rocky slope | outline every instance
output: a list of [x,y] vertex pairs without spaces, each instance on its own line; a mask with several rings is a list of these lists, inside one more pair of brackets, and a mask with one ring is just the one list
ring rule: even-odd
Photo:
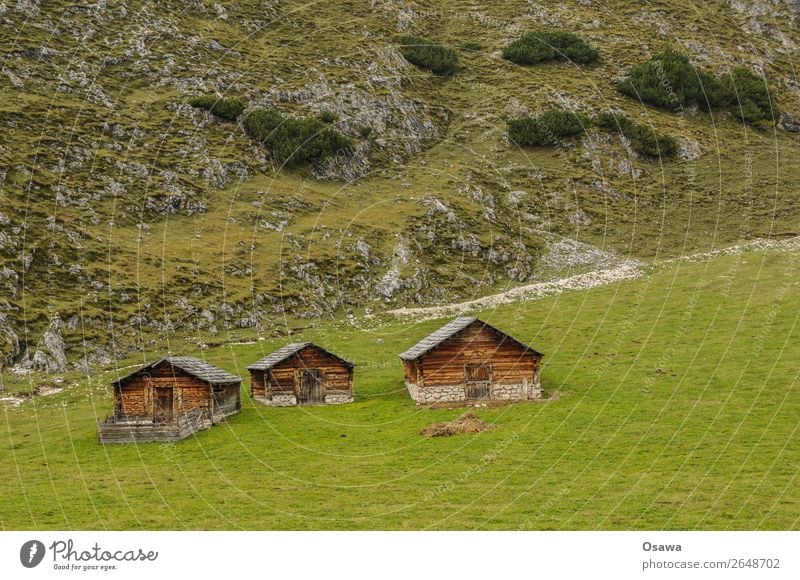
[[[796,233],[798,224],[796,159],[800,90],[791,59],[797,48],[799,3],[786,1],[686,3],[674,0],[635,5],[622,2],[424,2],[382,1],[308,4],[275,0],[89,3],[0,0],[0,330],[0,364],[57,372],[75,366],[85,371],[125,351],[178,335],[206,340],[250,332],[280,332],[294,319],[461,301],[520,285],[623,263],[713,248],[747,239]],[[766,76],[784,116],[779,128],[755,130],[730,117],[685,110],[681,116],[647,107],[617,93],[611,81],[665,46],[677,47],[717,74],[739,65]],[[336,128],[357,143],[351,152],[317,167],[282,169],[240,127],[185,104],[190,96],[207,93],[243,98],[249,108],[267,106],[299,117],[334,112]],[[518,150],[505,137],[505,118],[562,107],[592,114],[613,108],[680,139],[681,157],[673,161],[640,159],[620,136],[593,131],[557,147]],[[525,30],[562,28],[581,34],[600,49],[601,62],[587,69],[565,64],[521,68],[501,59],[501,49]],[[454,47],[473,42],[481,50],[460,51],[459,71],[452,79],[437,78],[408,64],[396,49],[400,35],[421,34]]]

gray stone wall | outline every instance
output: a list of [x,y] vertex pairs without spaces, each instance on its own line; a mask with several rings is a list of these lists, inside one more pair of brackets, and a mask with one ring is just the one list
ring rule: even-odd
[[325,394],[325,404],[344,404],[353,402],[354,399],[352,394],[347,392],[330,392]]
[[[298,404],[297,399],[295,395],[282,394],[280,395],[276,394],[270,399],[262,397],[255,397],[256,401],[267,406],[279,407],[294,406]],[[354,398],[352,393],[341,391],[327,392],[325,396],[324,404],[344,404],[353,402]]]
[[464,401],[466,397],[464,385],[427,386],[421,387],[415,384],[407,384],[412,399],[419,403],[428,404],[441,402]]
[[[423,404],[429,404],[443,402],[457,402],[466,400],[466,393],[464,384],[437,386],[420,386],[414,383],[406,383],[411,397],[414,401]],[[511,384],[495,383],[491,385],[490,400],[541,400],[541,385],[537,374],[533,382],[524,381],[523,383]]]
[[255,397],[255,400],[267,406],[284,407],[297,405],[297,400],[295,395],[276,394],[272,396],[272,398]]
[[534,379],[533,383],[529,387],[529,399],[540,400],[542,397],[542,391],[540,377],[539,372],[537,369]]
[[491,385],[490,394],[490,398],[496,400],[523,400],[528,398],[527,393],[527,386],[524,382],[519,384],[495,384]]

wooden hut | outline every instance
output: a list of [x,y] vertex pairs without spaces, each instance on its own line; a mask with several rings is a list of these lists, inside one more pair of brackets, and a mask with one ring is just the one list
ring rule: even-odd
[[100,442],[105,443],[118,443],[160,441],[178,441],[197,431],[208,427],[241,410],[241,378],[196,358],[169,356],[147,365],[113,382],[115,402],[114,414],[100,424]]
[[483,321],[474,317],[460,317],[440,328],[400,355],[404,368],[405,383],[413,400],[422,403],[492,400],[528,400],[542,398],[539,374],[542,354]]
[[353,372],[354,364],[310,342],[301,342],[286,345],[248,367],[251,378],[251,393],[254,399],[266,405],[281,406],[348,403],[353,401]]

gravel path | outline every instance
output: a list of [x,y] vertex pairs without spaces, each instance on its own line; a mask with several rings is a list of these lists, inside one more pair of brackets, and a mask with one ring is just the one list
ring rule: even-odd
[[[518,287],[504,292],[454,304],[430,307],[410,308],[402,308],[389,311],[389,313],[399,317],[411,317],[422,320],[440,318],[462,314],[466,312],[521,301],[529,301],[570,290],[583,290],[641,277],[651,268],[634,261],[627,261],[618,266],[546,282],[540,282]],[[784,240],[772,240],[758,239],[746,243],[708,252],[689,255],[660,262],[655,266],[681,262],[695,262],[707,260],[717,256],[738,254],[754,250],[771,250],[794,251],[800,250],[800,236]]]
[[536,283],[518,287],[504,292],[459,303],[441,306],[414,308],[403,308],[389,311],[390,314],[403,317],[412,317],[424,319],[457,315],[469,310],[488,308],[513,302],[534,300],[547,296],[560,293],[566,290],[583,290],[620,281],[638,278],[643,274],[643,270],[637,265],[627,264],[618,267],[586,273],[552,281]]

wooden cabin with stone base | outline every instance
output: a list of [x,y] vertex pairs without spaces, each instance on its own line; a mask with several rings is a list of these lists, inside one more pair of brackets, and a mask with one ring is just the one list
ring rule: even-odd
[[185,438],[199,430],[208,428],[241,410],[241,378],[196,358],[171,356],[163,358],[113,382],[115,405],[114,414],[99,425],[100,443],[174,442]]
[[251,378],[251,394],[254,400],[269,406],[282,406],[336,404],[353,402],[353,372],[354,364],[310,342],[301,342],[287,345],[272,353],[248,367]]
[[412,399],[421,404],[450,402],[533,400],[541,399],[540,370],[542,354],[483,321],[473,317],[460,317],[440,328],[400,355],[404,368],[405,382]]

